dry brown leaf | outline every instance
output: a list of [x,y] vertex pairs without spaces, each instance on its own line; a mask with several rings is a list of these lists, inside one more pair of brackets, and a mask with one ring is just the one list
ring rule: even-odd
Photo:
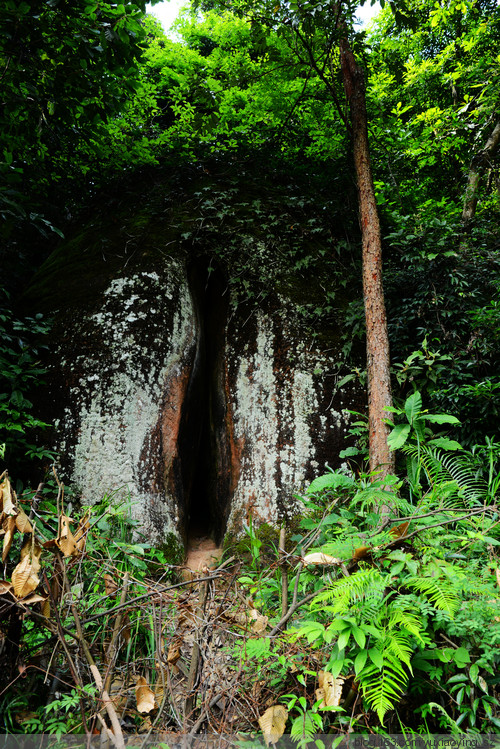
[[409,522],[405,522],[390,529],[389,533],[394,539],[405,537],[406,533],[409,526]]
[[19,532],[24,533],[33,533],[33,527],[28,517],[24,511],[19,507],[19,511],[15,519],[15,524]]
[[118,585],[114,579],[109,573],[105,573],[103,577],[104,581],[106,595],[115,595],[118,590]]
[[283,705],[274,705],[266,710],[264,714],[260,716],[258,722],[263,734],[267,747],[271,744],[276,744],[285,731],[286,722],[288,717],[288,711]]
[[320,552],[317,552],[306,555],[302,560],[303,564],[308,565],[338,565],[342,564],[342,560]]
[[319,685],[319,689],[316,690],[316,695],[317,699],[322,701],[321,707],[335,707],[339,706],[344,680],[341,676],[336,678],[330,672],[324,671],[319,671],[318,675]]
[[2,563],[3,561],[4,563],[6,559],[10,550],[16,528],[16,517],[12,515],[5,517],[2,528],[5,532],[3,543]]
[[11,593],[13,589],[13,585],[9,582],[4,580],[0,582],[0,595],[4,595],[8,593]]
[[124,614],[123,623],[121,631],[121,635],[123,639],[126,644],[130,641],[131,635],[131,626],[129,620],[128,614]]
[[39,717],[38,713],[28,710],[24,710],[14,713],[14,717],[18,723],[22,724],[32,720],[33,718],[37,718]]
[[138,712],[143,713],[150,713],[156,706],[154,693],[149,687],[145,678],[141,676],[137,679],[135,687],[135,692]]
[[70,529],[69,525],[72,521],[72,519],[64,514],[61,514],[59,518],[59,529],[58,536],[56,540],[56,544],[65,557],[72,556],[78,554],[78,549],[77,549],[74,537]]
[[2,491],[2,511],[5,516],[15,516],[18,511],[16,505],[16,496],[11,487],[10,480],[6,477],[3,481],[1,485]]
[[246,613],[239,611],[236,612],[232,611],[224,611],[223,614],[224,618],[239,625],[244,626],[247,624],[248,618]]
[[39,602],[45,602],[46,600],[46,596],[35,593],[32,593],[32,594],[23,599],[22,602],[25,605],[33,604]]
[[22,559],[13,571],[12,576],[12,583],[14,588],[14,592],[17,598],[21,599],[33,592],[36,588],[40,581],[36,573],[40,567],[38,560],[28,553]]
[[261,633],[266,630],[269,619],[269,617],[258,614],[257,618],[254,621],[252,625],[252,631],[256,633]]
[[50,600],[46,599],[43,604],[41,610],[41,615],[49,619],[51,617],[51,613]]
[[174,666],[179,659],[181,655],[181,649],[183,642],[183,638],[177,638],[171,642],[168,649],[167,658],[167,663]]
[[354,561],[358,561],[363,558],[371,551],[370,547],[364,546],[362,546],[358,548],[353,552],[352,559]]
[[[164,686],[161,676],[155,685],[154,690],[155,703],[157,706],[161,706],[163,702],[164,698]],[[161,664],[157,664],[158,671],[162,670],[161,669]]]
[[90,527],[89,516],[88,512],[80,521],[74,535],[75,542],[77,551],[81,554],[85,549],[88,532]]

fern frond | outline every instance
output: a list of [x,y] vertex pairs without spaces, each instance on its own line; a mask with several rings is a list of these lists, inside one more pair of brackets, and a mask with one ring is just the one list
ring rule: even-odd
[[314,737],[318,730],[318,728],[313,721],[308,711],[306,711],[294,719],[291,728],[290,736],[294,742],[306,744],[313,741]]
[[359,505],[361,512],[365,512],[367,509],[376,508],[383,505],[391,507],[393,511],[405,515],[414,510],[414,506],[408,503],[407,500],[399,496],[396,492],[387,490],[377,487],[366,487],[358,492],[351,501],[350,506]]
[[382,724],[385,714],[396,706],[408,683],[408,675],[402,666],[400,660],[390,652],[384,649],[384,661],[380,669],[371,664],[365,667],[358,677],[363,694],[371,709],[375,710]]
[[388,652],[396,657],[399,661],[405,663],[411,672],[411,657],[413,656],[414,650],[410,643],[408,635],[401,631],[394,631],[387,635],[386,647]]
[[456,593],[454,587],[446,580],[441,577],[410,577],[405,579],[405,585],[411,589],[415,590],[428,599],[435,608],[445,611],[451,618],[457,610],[460,604],[460,599]]
[[313,600],[311,604],[311,609],[321,608],[324,603],[332,603],[334,607],[334,613],[347,612],[350,608],[352,603],[365,597],[369,591],[371,595],[375,591],[379,591],[379,601],[381,602],[383,598],[383,593],[388,575],[382,575],[376,568],[362,569],[350,576],[336,581],[325,591],[317,595]]
[[380,616],[383,602],[384,604],[385,585],[383,586],[374,586],[366,591],[362,599],[360,612],[364,621],[371,623],[376,623]]
[[[441,486],[444,491],[447,508],[452,497],[456,497],[459,492],[462,500],[467,506],[482,503],[487,495],[487,484],[478,473],[477,466],[472,455],[468,453],[446,453],[438,448],[420,445],[420,452],[418,446],[409,444],[403,447],[403,451],[414,460],[419,459],[433,492],[438,492]],[[452,484],[456,485],[456,492],[450,492]]]
[[421,634],[423,624],[421,617],[407,610],[400,608],[391,608],[390,616],[388,624],[388,629],[391,630],[397,627],[404,629],[411,635],[416,638],[419,642],[423,643],[424,641]]

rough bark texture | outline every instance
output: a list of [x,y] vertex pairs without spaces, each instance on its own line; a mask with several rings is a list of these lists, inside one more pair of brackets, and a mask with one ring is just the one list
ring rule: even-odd
[[466,189],[462,214],[462,221],[466,228],[470,227],[475,217],[479,194],[479,183],[484,172],[491,163],[491,159],[499,145],[500,141],[500,120],[496,124],[484,148],[473,157],[469,170],[468,181]]
[[390,378],[390,356],[382,278],[382,252],[379,220],[372,177],[368,139],[364,76],[352,53],[348,40],[345,36],[340,42],[341,62],[344,87],[350,108],[354,159],[358,191],[363,255],[363,290],[366,321],[370,471],[381,471],[383,476],[394,469],[394,454],[389,451],[387,440],[389,429],[384,420],[392,416],[385,408],[392,406]]

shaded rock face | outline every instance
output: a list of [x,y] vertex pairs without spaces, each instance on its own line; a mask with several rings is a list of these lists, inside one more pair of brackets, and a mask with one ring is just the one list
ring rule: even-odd
[[[322,331],[321,344],[304,334],[300,301],[277,288],[260,302],[236,301],[231,282],[231,266],[171,234],[171,224],[154,219],[154,233],[147,222],[134,222],[134,253],[124,250],[132,229],[129,221],[117,231],[86,233],[51,257],[35,282],[31,294],[41,308],[56,313],[45,409],[47,417],[57,416],[55,439],[65,480],[74,486],[85,504],[97,503],[105,494],[128,504],[130,513],[153,544],[185,543],[190,532],[201,528],[219,544],[226,532],[237,537],[249,520],[275,524],[297,512],[296,494],[328,463],[339,466],[338,453],[345,445],[348,417],[346,409],[358,406],[357,397],[335,392],[335,381],[341,373],[336,330]],[[252,235],[245,237],[246,252],[252,247]]]

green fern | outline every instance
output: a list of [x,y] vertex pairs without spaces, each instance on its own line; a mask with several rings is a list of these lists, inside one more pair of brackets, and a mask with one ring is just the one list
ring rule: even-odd
[[396,490],[400,485],[399,483],[393,491],[385,489],[380,486],[369,486],[358,491],[351,501],[350,507],[359,506],[359,510],[363,513],[367,510],[372,510],[384,505],[391,507],[392,511],[397,514],[404,515],[409,514],[414,511],[414,506],[398,494]]
[[311,609],[322,608],[324,603],[329,603],[333,604],[332,613],[340,614],[349,611],[353,602],[361,600],[369,592],[372,597],[375,591],[379,591],[379,600],[381,601],[383,597],[383,592],[389,579],[389,575],[383,575],[376,569],[371,568],[361,570],[350,576],[336,581],[326,590],[316,596],[311,605]]
[[412,672],[411,665],[411,659],[414,653],[414,649],[411,644],[408,635],[403,631],[389,631],[386,643],[387,652],[396,657],[398,661],[404,663]]
[[409,588],[415,590],[428,599],[431,604],[436,608],[448,613],[452,618],[460,605],[460,599],[451,583],[441,577],[409,577],[405,579],[405,585]]
[[403,596],[399,596],[394,602],[391,608],[388,628],[390,631],[397,628],[403,628],[409,632],[413,637],[423,645],[426,645],[428,639],[422,635],[422,629],[423,623],[420,617],[413,613],[414,607],[402,601]]
[[[487,495],[487,483],[478,475],[476,462],[470,453],[445,453],[438,448],[421,445],[420,446],[409,444],[402,448],[413,463],[418,460],[424,471],[431,490],[435,494],[441,490],[444,496],[448,501],[459,494],[462,502],[467,506],[483,503]],[[450,492],[451,486],[455,487],[455,492]]]
[[318,733],[318,729],[321,729],[321,725],[318,725],[321,721],[314,720],[321,717],[319,716],[307,710],[295,718],[292,723],[290,734],[292,740],[301,746],[305,746],[314,740],[314,736]]
[[386,713],[396,705],[406,688],[408,681],[408,674],[397,655],[392,652],[394,645],[394,636],[387,638],[386,646],[383,650],[383,665],[379,668],[372,664],[367,665],[358,676],[362,692],[371,709],[375,710],[382,725]]

